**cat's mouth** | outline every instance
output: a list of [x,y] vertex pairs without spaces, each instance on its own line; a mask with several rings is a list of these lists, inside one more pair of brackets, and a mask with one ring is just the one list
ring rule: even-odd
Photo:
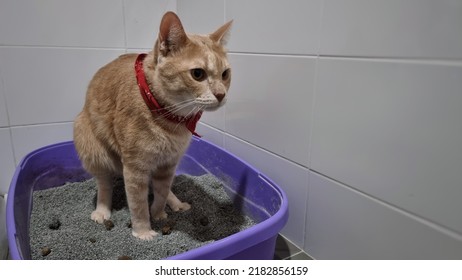
[[214,98],[196,98],[194,102],[194,104],[202,109],[202,110],[207,111],[214,111],[218,109],[226,103],[226,98],[224,98],[219,101],[218,99]]

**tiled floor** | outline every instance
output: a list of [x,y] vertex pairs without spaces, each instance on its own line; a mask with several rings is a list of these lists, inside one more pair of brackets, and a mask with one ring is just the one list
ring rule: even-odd
[[276,244],[274,259],[277,260],[312,260],[313,258],[311,257],[293,243],[283,237],[283,236],[279,235],[277,239]]

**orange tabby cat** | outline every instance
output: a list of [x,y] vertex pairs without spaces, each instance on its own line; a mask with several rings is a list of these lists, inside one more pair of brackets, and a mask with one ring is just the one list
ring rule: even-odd
[[[132,224],[132,234],[140,239],[151,240],[157,234],[150,227],[150,214],[154,220],[168,217],[165,211],[166,203],[174,211],[184,211],[190,208],[189,204],[181,202],[170,190],[175,170],[189,143],[196,124],[203,110],[215,110],[225,103],[226,95],[230,85],[231,73],[224,46],[232,22],[229,22],[210,35],[194,35],[186,34],[178,17],[172,12],[167,12],[162,18],[158,38],[152,52],[145,54],[125,54],[100,69],[95,75],[89,85],[83,110],[76,118],[74,126],[74,140],[77,151],[85,169],[95,177],[98,189],[96,210],[91,213],[91,219],[99,223],[110,218],[112,195],[112,177],[123,175]],[[154,201],[149,212],[148,193],[150,184],[153,188]]]

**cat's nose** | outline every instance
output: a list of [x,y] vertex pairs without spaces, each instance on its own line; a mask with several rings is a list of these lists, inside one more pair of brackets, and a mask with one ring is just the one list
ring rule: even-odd
[[219,102],[220,102],[224,99],[225,95],[224,93],[214,93],[214,95]]

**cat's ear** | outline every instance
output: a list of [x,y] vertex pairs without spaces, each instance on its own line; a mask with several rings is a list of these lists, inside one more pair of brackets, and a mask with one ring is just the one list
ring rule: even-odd
[[179,49],[186,44],[187,40],[187,36],[185,32],[181,22],[179,18],[175,13],[171,12],[167,12],[163,17],[161,21],[158,41],[159,43],[159,50],[165,57],[170,51],[175,51]]
[[233,21],[231,20],[216,30],[216,31],[209,35],[212,40],[219,43],[223,45],[226,45],[229,35],[231,27]]

